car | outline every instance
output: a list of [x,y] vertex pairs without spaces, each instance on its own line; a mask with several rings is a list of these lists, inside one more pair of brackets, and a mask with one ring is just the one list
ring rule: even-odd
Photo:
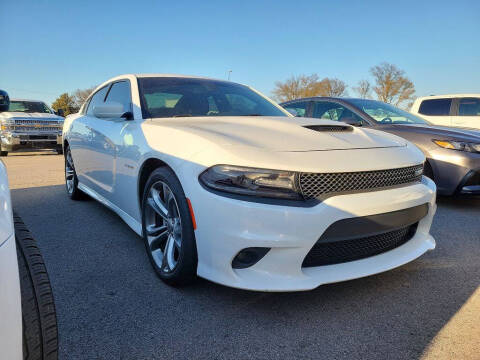
[[7,156],[9,152],[25,149],[55,149],[60,155],[62,152],[62,140],[61,136],[64,118],[62,117],[63,111],[61,111],[57,114],[42,101],[17,99],[9,99],[10,107],[0,112],[0,156]]
[[401,137],[415,144],[426,155],[425,175],[434,180],[437,186],[437,192],[442,195],[473,194],[480,194],[480,132],[457,128],[436,126],[423,119],[384,102],[373,100],[356,98],[311,97],[313,98],[298,99],[280,104],[287,109],[310,117],[326,119],[348,123],[352,125],[381,130]]
[[197,276],[232,287],[262,291],[292,291],[313,289],[323,284],[363,277],[388,270],[409,262],[435,247],[435,239],[428,233],[436,208],[436,187],[432,180],[422,176],[424,156],[418,148],[401,138],[371,129],[362,129],[328,120],[295,118],[277,104],[250,87],[226,81],[197,77],[155,74],[127,74],[107,80],[93,92],[77,114],[67,116],[63,130],[67,195],[76,201],[88,195],[113,210],[143,239],[149,259],[158,276],[169,285],[178,286],[192,282]]
[[417,98],[412,105],[410,112],[427,120],[431,123],[437,125],[469,128],[480,129],[480,94],[449,94],[447,95],[435,95]]
[[[36,242],[19,216],[13,213],[6,167],[0,159],[0,290],[0,340],[1,358],[10,360],[35,359],[54,360],[58,358],[58,334],[54,298],[45,264]],[[0,91],[0,110],[8,107],[8,96],[4,91]]]

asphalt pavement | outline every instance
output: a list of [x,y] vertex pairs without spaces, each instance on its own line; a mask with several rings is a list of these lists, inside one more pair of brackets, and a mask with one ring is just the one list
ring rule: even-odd
[[260,293],[232,289],[200,279],[195,285],[178,289],[167,286],[156,277],[148,261],[142,241],[118,216],[93,200],[77,202],[68,200],[63,183],[63,157],[52,153],[32,154],[11,154],[2,160],[7,164],[12,192],[13,205],[37,240],[46,262],[55,297],[59,325],[60,359],[368,359],[480,359],[480,198],[440,198],[432,232],[437,241],[437,248],[405,266],[374,276],[320,287],[313,291],[293,293]]

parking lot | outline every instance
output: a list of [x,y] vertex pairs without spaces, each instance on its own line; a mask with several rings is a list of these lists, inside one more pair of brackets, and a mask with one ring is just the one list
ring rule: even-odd
[[51,280],[56,302],[60,339],[60,358],[65,359],[251,359],[255,358],[346,359],[354,358],[387,359],[479,359],[480,315],[480,198],[439,198],[437,212],[431,232],[437,241],[437,248],[403,267],[368,278],[322,286],[313,291],[294,293],[261,293],[236,290],[201,280],[192,286],[178,289],[169,287],[157,278],[148,261],[142,240],[112,212],[95,201],[73,202],[65,194],[63,175],[63,157],[52,153],[14,153],[3,159],[8,168],[14,209],[23,219],[37,240],[44,256]]

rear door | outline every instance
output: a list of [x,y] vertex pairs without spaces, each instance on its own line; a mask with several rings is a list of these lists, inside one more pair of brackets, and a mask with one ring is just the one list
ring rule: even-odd
[[436,125],[449,126],[454,126],[452,123],[452,118],[451,114],[453,110],[453,98],[436,98],[434,99],[426,99],[422,101],[419,107],[418,113],[424,118],[432,123]]
[[480,128],[480,98],[472,97],[456,98],[454,114],[452,118],[453,126],[475,128]]

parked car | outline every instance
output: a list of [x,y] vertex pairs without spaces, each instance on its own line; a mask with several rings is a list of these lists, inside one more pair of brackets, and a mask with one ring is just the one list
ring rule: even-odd
[[124,75],[109,80],[98,87],[82,107],[79,113],[65,118],[64,134],[66,187],[69,197],[75,200],[87,194],[115,211],[144,241],[150,261],[160,278],[169,284],[180,285],[192,281],[197,275],[221,284],[246,289],[269,291],[287,291],[311,289],[323,284],[361,277],[385,271],[409,262],[436,246],[429,230],[435,210],[435,185],[430,179],[422,177],[424,156],[418,148],[399,137],[374,130],[358,128],[328,120],[295,118],[279,106],[248,86],[217,80],[154,74],[150,75]]
[[306,99],[300,99],[280,104],[288,110],[302,113],[306,116],[343,122],[353,125],[380,130],[402,137],[418,146],[426,156],[425,174],[436,182],[438,193],[445,195],[462,194],[480,194],[480,132],[457,128],[436,126],[431,125],[428,121],[388,104],[379,101],[363,99],[315,97]]
[[62,153],[62,130],[64,118],[61,110],[58,115],[52,110],[42,101],[38,101],[15,99],[11,99],[9,108],[0,113],[0,156],[7,156],[9,152],[17,150],[34,148],[43,149],[55,149],[58,153]]
[[480,94],[450,94],[448,95],[443,95],[420,97],[416,99],[412,106],[410,111],[414,114],[418,115],[427,120],[431,123],[437,125],[480,129]]

